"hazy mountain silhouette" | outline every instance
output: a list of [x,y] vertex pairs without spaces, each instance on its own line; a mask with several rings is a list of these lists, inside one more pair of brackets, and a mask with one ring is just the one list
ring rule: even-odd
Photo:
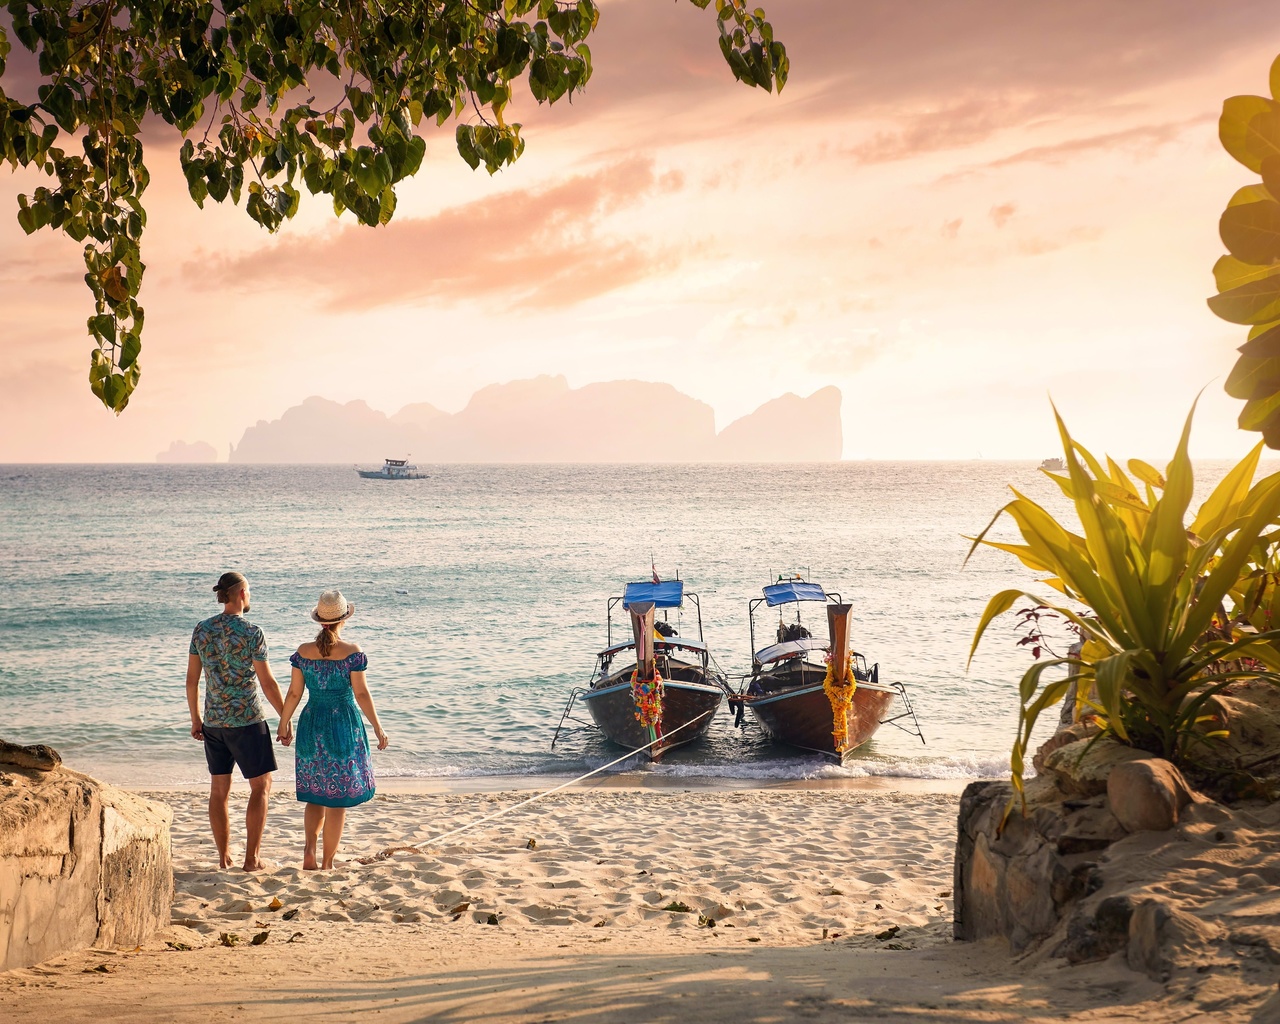
[[194,463],[215,462],[217,458],[217,453],[214,447],[206,442],[200,441],[190,443],[179,440],[174,440],[167,451],[158,453],[155,458],[158,463]]
[[711,407],[663,383],[616,381],[570,389],[564,376],[541,376],[534,379],[491,385],[475,393],[464,409],[452,416],[424,403],[409,405],[391,417],[372,409],[363,400],[342,404],[312,396],[274,421],[258,421],[231,450],[230,461],[242,463],[356,462],[378,464],[383,458],[412,456],[417,462],[675,462],[706,461],[822,461],[839,459],[842,449],[839,389],[827,386],[806,399],[788,393],[733,423],[717,436]]
[[716,438],[716,459],[726,461],[790,462],[795,461],[832,461],[840,459],[842,454],[841,406],[842,394],[836,386],[826,386],[805,399],[789,393],[765,403],[752,413],[729,424]]

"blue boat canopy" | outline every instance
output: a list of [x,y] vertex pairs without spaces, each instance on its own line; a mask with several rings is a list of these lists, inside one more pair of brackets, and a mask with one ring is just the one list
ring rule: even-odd
[[623,597],[623,607],[627,610],[633,603],[652,602],[656,608],[677,608],[682,605],[683,595],[683,580],[670,580],[657,583],[649,582],[635,582],[626,584]]
[[783,604],[807,601],[826,602],[826,594],[821,585],[798,581],[790,581],[763,587],[763,592],[766,600],[767,606],[772,607]]

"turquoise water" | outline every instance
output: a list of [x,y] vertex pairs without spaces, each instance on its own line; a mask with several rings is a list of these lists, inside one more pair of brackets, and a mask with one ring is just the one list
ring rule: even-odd
[[[727,778],[865,775],[953,778],[1003,775],[1016,720],[1016,682],[1030,661],[1011,624],[993,630],[968,674],[964,666],[975,623],[991,593],[1032,582],[1015,560],[984,549],[962,569],[967,541],[1008,497],[1007,482],[1060,509],[1056,488],[1028,463],[850,463],[786,466],[425,466],[427,481],[363,481],[346,466],[5,466],[0,474],[0,737],[55,745],[70,764],[115,782],[139,786],[191,784],[207,778],[200,746],[189,737],[183,685],[189,636],[194,622],[217,611],[210,588],[220,571],[239,568],[252,581],[252,620],[265,629],[274,673],[287,685],[289,653],[315,633],[306,615],[320,590],[339,586],[358,609],[345,634],[368,652],[370,687],[393,745],[374,760],[379,776],[442,779],[490,775],[572,775],[600,765],[619,754],[589,728],[569,729],[552,751],[551,737],[572,687],[586,683],[605,636],[605,603],[628,580],[649,577],[651,557],[664,577],[678,573],[700,597],[705,635],[715,659],[733,677],[750,668],[746,604],[779,572],[799,568],[855,606],[855,646],[880,666],[882,679],[907,683],[928,743],[887,728],[843,769],[767,745],[753,725],[736,731],[725,708],[706,742],[674,753],[661,766],[622,765],[613,770]],[[292,751],[280,750],[282,778],[292,777]]]

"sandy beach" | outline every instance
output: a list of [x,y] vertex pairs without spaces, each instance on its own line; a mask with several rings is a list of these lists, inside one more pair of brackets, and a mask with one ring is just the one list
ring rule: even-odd
[[[1012,960],[1002,942],[958,943],[951,941],[951,895],[957,794],[879,792],[862,788],[703,790],[606,787],[564,792],[510,811],[531,792],[387,793],[352,813],[337,868],[323,873],[300,870],[301,813],[289,792],[276,794],[264,853],[276,866],[257,874],[215,870],[201,792],[150,794],[172,804],[175,887],[172,928],[136,950],[91,950],[0,976],[0,1017],[12,1022],[350,1020],[373,1013],[385,1021],[875,1021],[1264,1021],[1258,991],[1243,992],[1238,977],[1189,986],[1162,986],[1112,960],[1074,968],[1042,956]],[[501,816],[437,844],[431,838],[497,811]],[[420,846],[361,863],[395,846]],[[244,792],[235,791],[232,811],[243,813]]]

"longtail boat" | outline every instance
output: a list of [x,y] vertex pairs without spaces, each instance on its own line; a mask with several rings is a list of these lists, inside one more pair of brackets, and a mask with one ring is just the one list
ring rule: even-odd
[[[924,740],[904,684],[880,682],[878,663],[869,666],[864,656],[851,648],[852,606],[843,602],[839,594],[826,592],[823,587],[797,576],[763,587],[763,596],[751,600],[748,607],[753,658],[751,675],[745,677],[741,691],[730,698],[739,726],[748,708],[767,735],[776,741],[840,761],[871,739],[881,725],[891,723]],[[763,647],[756,649],[756,615],[761,605],[780,611],[775,640]],[[815,637],[802,620],[803,605],[820,602],[826,610],[825,637]]]
[[[608,599],[606,647],[599,652],[588,687],[575,687],[560,721],[561,728],[577,702],[586,706],[596,727],[613,744],[640,752],[655,762],[667,751],[704,736],[724,698],[732,692],[726,678],[712,658],[703,639],[700,605],[697,595],[684,590],[683,580],[627,583],[622,595]],[[614,613],[620,603],[630,622],[630,636],[615,643],[612,634]],[[697,639],[680,635],[687,621],[683,613],[687,601],[696,613]],[[670,612],[676,612],[676,623],[671,621]]]

